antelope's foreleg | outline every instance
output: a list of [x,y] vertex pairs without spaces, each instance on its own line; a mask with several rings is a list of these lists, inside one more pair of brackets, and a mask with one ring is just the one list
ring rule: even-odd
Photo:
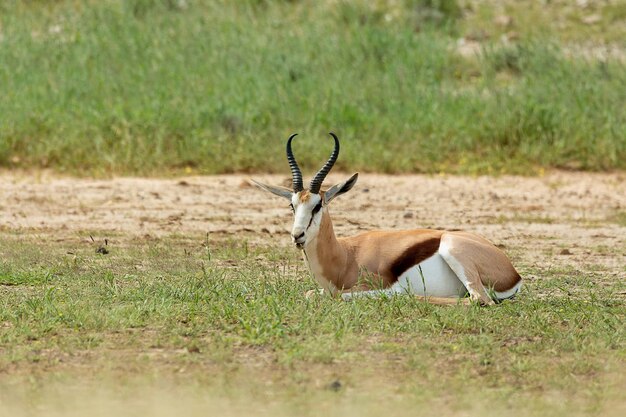
[[362,290],[350,289],[341,291],[340,295],[343,300],[349,300],[355,298],[369,297],[373,298],[378,297],[385,296],[389,297],[397,293],[394,289],[388,288],[387,289],[367,290]]

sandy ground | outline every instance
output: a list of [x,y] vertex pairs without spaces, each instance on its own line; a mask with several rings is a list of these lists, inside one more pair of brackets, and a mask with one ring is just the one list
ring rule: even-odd
[[[600,271],[606,277],[624,277],[626,270],[626,173],[597,174],[564,172],[553,172],[541,177],[478,177],[362,174],[355,189],[333,202],[331,209],[337,235],[343,236],[370,229],[445,228],[460,229],[477,232],[491,239],[509,253],[518,267],[534,269],[571,267],[591,271]],[[107,180],[64,178],[48,172],[18,173],[0,171],[0,232],[33,234],[60,240],[80,240],[91,234],[100,239],[109,238],[120,240],[145,236],[164,237],[171,235],[205,236],[208,231],[212,239],[242,237],[254,244],[288,245],[291,216],[286,201],[251,187],[247,181],[250,176],[236,175],[166,179],[122,178]],[[273,184],[289,184],[288,176],[255,175],[256,179]],[[346,174],[330,174],[327,185],[346,178]]]

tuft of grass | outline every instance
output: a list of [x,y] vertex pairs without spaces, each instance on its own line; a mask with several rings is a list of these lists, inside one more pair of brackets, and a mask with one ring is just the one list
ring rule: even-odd
[[546,216],[542,215],[522,214],[516,214],[512,216],[500,215],[494,218],[492,222],[499,224],[509,223],[509,222],[513,223],[520,222],[518,223],[541,224],[554,224],[556,219]]
[[[458,40],[481,12],[464,10],[457,1],[350,2],[276,1],[150,0],[83,2],[64,0],[53,2],[3,1],[0,11],[0,167],[50,167],[61,171],[96,174],[162,174],[166,172],[226,173],[236,171],[282,171],[285,164],[282,151],[285,138],[292,132],[306,133],[294,148],[304,169],[315,169],[328,154],[326,132],[334,130],[344,142],[340,169],[394,172],[531,173],[539,167],[599,170],[626,168],[626,116],[622,86],[626,84],[624,61],[616,58],[588,59],[569,52],[571,48],[549,33],[523,34],[517,43],[502,44],[495,38],[483,42],[481,55],[470,58],[457,53]],[[622,18],[618,6],[605,11],[611,23]]]
[[619,226],[626,227],[626,211],[618,211],[607,219],[610,222],[618,224]]

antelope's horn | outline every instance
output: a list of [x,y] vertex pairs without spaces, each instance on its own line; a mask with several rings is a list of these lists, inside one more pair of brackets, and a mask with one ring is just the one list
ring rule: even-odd
[[287,142],[286,149],[287,158],[292,174],[292,179],[294,192],[299,192],[303,190],[303,182],[302,175],[301,171],[293,154],[291,144],[292,140],[297,134],[291,134]]
[[337,137],[334,133],[330,132],[330,134],[333,138],[335,143],[333,151],[325,165],[320,169],[311,182],[309,188],[311,192],[316,194],[319,193],[322,184],[325,178],[328,174],[332,168],[336,161],[338,157],[340,148],[339,141]]

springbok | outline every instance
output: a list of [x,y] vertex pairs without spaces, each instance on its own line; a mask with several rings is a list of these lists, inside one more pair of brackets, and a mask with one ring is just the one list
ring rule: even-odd
[[[295,218],[291,234],[293,243],[303,251],[305,260],[315,279],[322,287],[321,292],[340,294],[345,299],[360,295],[371,296],[386,294],[408,293],[423,297],[434,304],[450,304],[476,302],[487,305],[515,296],[521,286],[521,278],[506,255],[492,243],[482,237],[468,232],[421,229],[394,231],[372,231],[349,237],[336,238],[327,205],[335,198],[351,190],[358,178],[358,173],[322,192],[320,186],[338,158],[340,146],[336,134],[330,133],[334,140],[334,149],[329,159],[311,181],[308,189],[304,189],[302,175],[292,151],[292,140],[297,134],[291,135],[287,142],[286,151],[293,178],[293,189],[268,185],[252,180],[255,185],[262,189],[289,200]],[[462,299],[467,293],[469,298]]]

